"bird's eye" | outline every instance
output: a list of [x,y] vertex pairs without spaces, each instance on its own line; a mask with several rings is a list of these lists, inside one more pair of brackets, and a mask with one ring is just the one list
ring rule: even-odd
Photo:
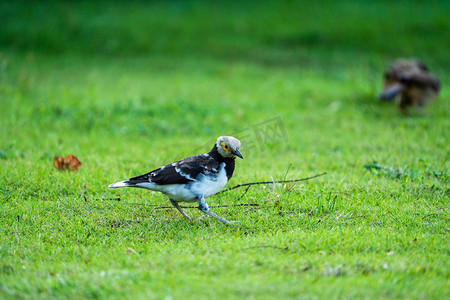
[[225,145],[225,149],[229,149],[229,146],[227,145]]

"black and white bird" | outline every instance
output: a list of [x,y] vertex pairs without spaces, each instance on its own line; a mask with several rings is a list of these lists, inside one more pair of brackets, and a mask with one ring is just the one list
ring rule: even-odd
[[440,81],[437,77],[430,73],[428,68],[423,62],[416,60],[398,59],[384,72],[384,90],[380,93],[379,98],[381,100],[390,101],[397,100],[398,106],[402,112],[406,112],[407,108],[410,106],[420,110],[428,103],[435,99],[441,89],[441,85]]
[[172,205],[186,218],[191,219],[182,209],[178,203],[181,202],[198,202],[200,210],[206,214],[211,216],[228,225],[233,224],[210,211],[205,199],[219,192],[225,186],[232,176],[235,168],[235,160],[236,156],[242,159],[243,157],[239,150],[241,144],[239,140],[230,136],[221,136],[217,140],[212,149],[209,153],[201,154],[185,158],[179,161],[172,163],[149,172],[149,173],[109,185],[110,189],[125,187],[131,187],[142,188],[160,192],[167,195]]

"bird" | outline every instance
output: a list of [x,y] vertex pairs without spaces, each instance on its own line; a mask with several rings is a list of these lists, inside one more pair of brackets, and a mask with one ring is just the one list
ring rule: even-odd
[[244,158],[239,150],[241,145],[239,140],[231,136],[219,136],[211,151],[207,153],[191,156],[156,169],[145,174],[109,185],[109,189],[128,187],[141,188],[160,192],[166,195],[172,204],[185,218],[191,219],[182,209],[178,203],[183,202],[197,202],[201,211],[206,214],[215,218],[224,224],[230,225],[236,222],[226,220],[210,211],[205,199],[221,191],[231,178],[235,168],[235,157]]
[[441,88],[441,83],[439,79],[429,71],[429,68],[422,61],[413,59],[398,59],[391,64],[384,74],[384,89],[379,95],[379,100],[390,101],[397,100],[397,104],[400,110],[405,114],[410,106],[420,110],[427,104],[436,98]]

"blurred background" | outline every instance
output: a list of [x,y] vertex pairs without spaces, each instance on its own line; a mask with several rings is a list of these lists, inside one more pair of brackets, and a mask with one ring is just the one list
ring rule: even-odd
[[2,25],[1,36],[2,48],[19,51],[36,51],[49,54],[74,53],[97,55],[156,55],[219,59],[232,62],[240,59],[257,63],[278,66],[304,66],[326,53],[320,60],[330,62],[342,53],[355,55],[354,59],[366,59],[370,54],[389,58],[393,56],[416,56],[441,59],[447,55],[445,47],[449,43],[447,14],[449,7],[448,1],[397,1],[393,3],[386,1],[346,1],[340,4],[333,1],[319,1],[312,3],[305,1],[230,1],[224,3],[201,1],[44,1],[40,2],[16,1],[2,1],[1,9]]
[[[275,117],[280,117],[289,141],[267,137],[263,148],[273,151],[262,154],[259,147],[253,149],[252,156],[267,158],[277,153],[284,153],[289,161],[295,159],[297,154],[352,153],[356,146],[365,160],[380,154],[385,149],[392,153],[396,146],[384,147],[391,140],[404,141],[423,139],[424,144],[445,145],[446,140],[440,135],[448,125],[448,95],[446,88],[450,64],[449,5],[449,1],[313,1],[146,1],[2,1],[0,5],[0,66],[2,113],[2,147],[19,156],[35,148],[40,149],[32,154],[47,159],[56,151],[76,151],[93,160],[99,161],[95,156],[111,152],[114,157],[128,148],[139,161],[149,147],[161,153],[161,147],[169,147],[170,151],[162,153],[161,161],[192,153],[188,140],[200,147],[220,135],[238,133]],[[391,62],[399,57],[418,58],[424,61],[443,83],[443,90],[439,99],[430,105],[425,119],[406,119],[401,117],[394,105],[378,102],[376,98],[382,87],[382,74]],[[404,134],[394,130],[411,126],[415,130]],[[430,118],[441,125],[430,131]],[[351,140],[358,144],[342,143]]]

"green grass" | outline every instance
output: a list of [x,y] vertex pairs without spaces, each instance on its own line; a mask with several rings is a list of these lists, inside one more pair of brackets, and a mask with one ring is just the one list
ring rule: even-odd
[[[324,2],[256,1],[206,4],[202,2],[38,2],[1,1],[0,12],[0,298],[202,299],[335,298],[444,299],[450,297],[449,147],[450,111],[448,87],[450,62],[449,1]],[[244,160],[238,160],[235,174],[228,186],[254,181],[288,179],[305,177],[326,171],[328,175],[296,185],[272,185],[252,187],[246,194],[241,188],[206,199],[213,211],[229,220],[238,220],[242,223],[230,228],[213,219],[187,221],[174,209],[157,208],[170,205],[163,195],[142,190],[107,190],[110,183],[138,175],[182,157],[209,151],[218,135],[234,135],[242,140]],[[417,57],[425,61],[444,84],[439,98],[427,107],[425,116],[402,116],[395,106],[376,101],[384,68],[397,57]],[[256,125],[274,118],[281,121],[287,136],[275,136],[258,143],[253,132]],[[83,164],[78,172],[60,172],[51,166],[55,155],[75,154]],[[185,209],[193,218],[202,215],[197,209]],[[258,207],[235,206],[242,203],[255,203]],[[101,199],[120,197],[120,201]]]

